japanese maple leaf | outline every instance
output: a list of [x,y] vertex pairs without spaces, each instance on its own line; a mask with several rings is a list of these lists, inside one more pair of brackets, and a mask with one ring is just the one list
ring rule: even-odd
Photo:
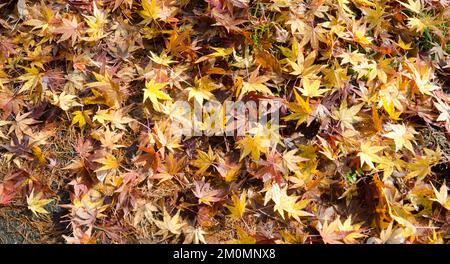
[[26,72],[26,73],[18,77],[17,79],[24,82],[22,86],[18,92],[19,94],[25,91],[33,91],[37,86],[41,85],[42,81],[43,74],[40,72],[38,68],[34,67],[29,68],[25,67],[24,68]]
[[434,74],[434,68],[430,66],[427,62],[417,59],[414,64],[408,61],[407,60],[407,65],[411,72],[410,78],[413,79],[420,93],[431,96],[433,91],[441,88],[432,81]]
[[89,37],[85,38],[86,41],[96,41],[107,36],[108,35],[104,32],[104,28],[108,21],[107,17],[108,17],[107,13],[102,11],[103,10],[98,9],[96,4],[94,1],[93,6],[93,16],[90,16],[84,15],[88,28],[86,31]]
[[0,183],[0,205],[5,205],[9,204],[14,197],[17,193],[18,191],[4,183]]
[[394,221],[392,221],[388,226],[388,227],[380,232],[380,237],[378,238],[373,237],[368,239],[367,242],[368,244],[370,240],[372,240],[377,244],[400,244],[404,243],[405,239],[405,238],[402,233],[402,228],[393,228],[394,226]]
[[[124,97],[124,91],[120,86],[117,81],[113,80],[109,73],[105,72],[104,76],[93,71],[93,73],[96,79],[96,82],[87,83],[87,87],[96,88],[91,91],[96,95],[98,94],[97,89],[101,93],[101,97],[106,105],[117,108],[120,107]],[[95,103],[97,102],[92,102]]]
[[267,192],[266,192],[264,200],[264,206],[271,200],[275,203],[274,211],[279,213],[284,220],[285,218],[284,213],[286,212],[290,218],[291,216],[298,221],[300,221],[299,217],[308,216],[313,216],[312,214],[303,210],[308,204],[310,200],[303,200],[297,201],[300,197],[293,195],[289,196],[287,193],[287,186],[281,189],[278,184],[273,184]]
[[442,121],[447,123],[450,124],[450,106],[438,98],[437,97],[437,102],[433,102],[438,111],[439,110],[440,113],[436,120],[437,122]]
[[223,159],[219,157],[218,158],[219,160],[216,165],[213,165],[216,169],[221,177],[226,181],[224,182],[230,182],[234,180],[235,180],[241,167],[240,163],[234,163],[229,161],[231,160],[227,159]]
[[166,52],[167,51],[163,51],[159,56],[154,53],[151,50],[150,52],[151,56],[150,59],[154,62],[158,64],[163,65],[169,67],[170,64],[177,62],[172,60],[172,56],[168,56]]
[[199,199],[199,204],[203,203],[207,205],[211,206],[211,203],[217,202],[221,200],[223,198],[219,197],[221,195],[221,191],[212,188],[209,183],[206,183],[202,181],[196,181],[195,184],[195,189],[193,192],[195,196]]
[[259,159],[261,153],[267,153],[268,149],[270,145],[270,140],[266,137],[263,135],[257,134],[253,136],[247,135],[242,139],[238,141],[238,147],[242,150],[241,154],[240,159],[241,160],[250,154],[251,158],[255,161]]
[[256,244],[257,241],[253,233],[253,235],[248,233],[242,228],[240,226],[236,226],[236,231],[238,238],[239,239],[235,239],[228,241],[228,243],[233,244]]
[[0,205],[4,205],[9,204],[16,194],[20,191],[26,186],[26,182],[29,178],[30,175],[25,171],[20,169],[18,170],[17,170],[7,174],[4,178],[2,183],[0,183]]
[[408,168],[410,171],[406,178],[409,179],[414,177],[418,177],[418,179],[422,179],[431,174],[432,172],[432,167],[438,163],[441,159],[441,154],[440,150],[434,151],[430,149],[424,148],[425,155],[421,156],[416,156],[415,161],[408,164]]
[[73,237],[62,235],[62,236],[66,241],[67,244],[96,244],[96,238],[91,236],[93,235],[92,234],[93,226],[91,226],[85,231],[83,230],[79,227],[74,227],[73,230]]
[[68,94],[67,94],[63,91],[61,94],[57,95],[53,93],[50,94],[53,96],[53,104],[57,106],[63,110],[63,111],[67,111],[71,108],[77,106],[81,106],[83,105],[79,103],[74,100],[79,96]]
[[105,126],[108,122],[110,124],[112,129],[116,129],[126,130],[125,124],[126,126],[126,124],[130,125],[130,122],[135,120],[134,119],[129,117],[124,111],[124,109],[117,109],[119,110],[111,109],[107,109],[103,110],[98,110],[93,118],[93,121],[96,121],[100,123]]
[[314,64],[315,60],[317,56],[317,50],[314,50],[305,57],[304,53],[303,51],[299,51],[298,46],[298,42],[294,40],[291,49],[280,47],[282,53],[287,57],[280,62],[285,62],[293,69],[288,71],[291,75],[302,76],[306,77],[307,76],[317,73],[320,69],[324,67],[323,65]]
[[77,110],[72,113],[73,115],[72,121],[70,127],[74,126],[76,123],[82,129],[84,128],[87,122],[88,113],[92,113],[92,111],[81,111]]
[[234,6],[240,8],[247,8],[249,4],[250,0],[228,0],[224,2],[230,3]]
[[224,58],[228,56],[233,53],[234,49],[232,48],[228,48],[212,47],[210,48],[216,51],[214,52],[209,54],[201,57],[197,60],[195,62],[196,64],[209,59],[216,58]]
[[402,5],[415,13],[420,14],[422,9],[422,0],[415,0],[417,1],[412,0],[408,0],[408,1],[406,4],[405,2],[397,1],[398,2]]
[[62,21],[62,25],[54,29],[53,32],[57,34],[62,34],[58,42],[61,42],[66,40],[71,39],[72,47],[80,37],[81,29],[81,22],[80,24],[76,15],[75,15],[70,19],[63,18]]
[[360,147],[360,152],[356,155],[361,158],[360,159],[362,168],[364,164],[367,164],[370,168],[375,169],[373,161],[374,162],[380,163],[383,159],[375,153],[377,153],[386,148],[385,146],[372,146],[370,141],[367,141],[362,143]]
[[[12,43],[12,41],[11,40],[7,38],[2,36],[1,38],[0,36],[0,62],[7,59],[12,55],[17,53],[15,49],[16,47],[16,45]],[[1,5],[0,3],[0,7],[1,9]],[[5,5],[7,4],[6,2]]]
[[118,168],[119,168],[120,164],[120,160],[111,154],[110,153],[106,153],[103,157],[93,160],[93,161],[102,165],[102,166],[98,168],[95,170],[97,178],[100,182],[103,182],[107,176],[111,173],[115,173]]
[[196,172],[196,174],[200,175],[206,172],[206,171],[209,167],[213,165],[216,159],[216,155],[211,148],[211,146],[210,145],[207,153],[203,151],[199,150],[197,150],[197,159],[192,161],[192,165],[198,168]]
[[171,6],[166,3],[166,5],[163,1],[157,0],[142,0],[141,3],[143,10],[137,12],[143,19],[144,17],[144,22],[148,24],[149,23],[154,20],[160,20],[164,21],[168,20],[176,9],[175,7]]
[[8,139],[6,138],[8,137],[4,135],[1,129],[2,126],[8,125],[12,122],[10,121],[6,121],[0,120],[0,138]]
[[297,128],[303,123],[307,121],[309,117],[312,112],[312,110],[309,104],[309,97],[305,100],[294,90],[296,101],[295,103],[288,103],[288,106],[289,110],[293,113],[283,118],[287,121],[293,120],[297,120],[296,127]]
[[362,234],[361,224],[352,224],[351,216],[342,223],[339,218],[337,218],[329,224],[327,220],[319,230],[319,232],[324,242],[328,244],[343,244],[341,243],[352,244],[357,243],[357,239],[360,239],[366,237],[366,235]]
[[154,109],[158,111],[161,110],[160,104],[158,100],[167,100],[172,101],[172,98],[162,90],[163,88],[167,86],[168,82],[160,83],[155,81],[155,77],[149,81],[145,83],[143,102],[144,102],[148,99],[150,100]]
[[343,100],[338,110],[335,108],[332,112],[332,118],[339,121],[342,130],[345,130],[346,128],[350,129],[354,129],[353,127],[353,123],[358,122],[362,120],[362,118],[357,116],[358,112],[360,111],[364,104],[363,103],[356,105],[351,106],[353,107],[348,108],[347,105],[347,101]]
[[160,152],[161,152],[162,157],[164,158],[165,154],[165,149],[167,149],[171,152],[173,153],[175,149],[180,148],[181,148],[180,141],[181,143],[181,136],[177,134],[176,135],[170,126],[171,125],[167,122],[159,122],[161,123],[156,123],[154,127],[153,126],[154,133],[152,133],[153,138],[155,139]]
[[233,32],[240,32],[243,30],[237,26],[240,25],[248,21],[248,20],[243,19],[239,19],[231,16],[231,15],[227,13],[223,13],[219,12],[215,9],[214,8],[211,12],[212,16],[216,21],[216,23],[212,25],[215,26],[224,26],[228,33]]
[[184,221],[180,218],[180,211],[177,212],[173,217],[164,209],[163,219],[162,221],[156,220],[154,221],[155,225],[159,228],[159,231],[155,234],[159,235],[163,235],[163,240],[172,235],[176,235],[177,236],[181,234],[182,229],[185,225]]
[[396,43],[401,49],[406,50],[411,50],[412,48],[411,46],[412,42],[410,43],[405,43],[400,36],[398,39],[398,42]]
[[153,174],[153,176],[151,176],[151,179],[155,179],[159,180],[159,183],[169,180],[176,176],[180,174],[185,166],[185,157],[176,159],[172,152],[171,154],[167,155],[163,163],[159,164],[159,154],[157,153],[156,152],[155,157],[157,159],[153,159],[152,165],[156,166],[159,165],[157,169],[157,173]]
[[120,7],[124,2],[129,8],[131,8],[133,4],[133,0],[115,0],[114,4],[113,11]]
[[81,137],[79,137],[74,145],[74,148],[76,152],[79,156],[83,158],[87,158],[94,149],[92,143],[90,139],[85,139]]
[[284,166],[290,170],[290,171],[294,172],[298,170],[298,163],[310,160],[297,155],[296,154],[298,151],[298,149],[292,149],[294,150],[287,151],[283,153],[283,162]]
[[120,164],[119,160],[113,156],[114,155],[108,153],[106,156],[99,159],[93,160],[96,162],[102,164],[102,166],[96,170],[96,172],[108,170],[113,170],[118,168]]
[[266,153],[266,160],[261,159],[254,162],[259,166],[258,170],[255,174],[256,177],[261,179],[265,182],[270,179],[274,179],[277,183],[282,184],[282,174],[286,174],[286,171],[284,169],[281,155],[276,151],[276,148],[272,148],[270,152]]
[[233,218],[239,219],[240,218],[244,215],[246,207],[246,202],[247,194],[245,191],[239,196],[235,194],[232,195],[232,204],[230,205],[226,205],[226,206],[230,211],[230,216]]
[[204,235],[207,233],[199,227],[196,228],[192,226],[188,226],[183,229],[183,234],[185,235],[184,244],[189,244],[193,243],[195,244],[199,244],[200,242],[206,244],[206,243]]
[[158,13],[159,13],[161,8],[160,7],[158,1],[154,0],[142,0],[141,3],[143,10],[139,11],[138,14],[149,22],[152,20],[155,20],[159,18]]
[[240,89],[240,94],[239,98],[241,98],[246,94],[253,91],[256,92],[261,92],[270,95],[274,95],[271,91],[264,83],[268,81],[270,78],[266,76],[258,76],[259,70],[259,68],[256,68],[250,75],[248,79],[248,80],[243,82],[241,90]]
[[302,88],[296,87],[301,92],[303,96],[310,97],[317,97],[324,96],[322,95],[331,89],[319,89],[321,83],[320,79],[312,81],[307,77],[304,77],[302,81],[303,83]]
[[198,80],[196,76],[195,83],[196,83],[195,87],[190,87],[186,89],[189,93],[188,96],[188,100],[194,98],[196,102],[200,105],[204,104],[203,103],[203,100],[211,100],[215,97],[214,96],[211,92],[212,91],[216,89],[217,89],[217,85],[208,77],[210,76],[205,76],[199,79]]
[[13,92],[6,87],[5,87],[1,89],[0,94],[0,107],[3,111],[2,116],[3,118],[7,118],[12,113],[16,115],[19,114],[21,107],[25,104],[23,98],[24,100],[24,95],[19,95]]
[[396,152],[403,148],[404,147],[414,153],[413,147],[411,141],[414,141],[414,134],[418,134],[417,133],[412,127],[401,124],[398,125],[394,124],[388,124],[387,128],[388,127],[391,131],[391,132],[384,134],[385,137],[393,139],[395,143]]
[[112,151],[124,147],[124,145],[117,144],[121,141],[123,134],[125,133],[117,133],[114,131],[109,129],[109,127],[105,127],[107,128],[104,130],[99,131],[93,135],[96,138],[102,143],[102,147]]
[[26,118],[32,113],[30,112],[24,114],[16,116],[14,121],[12,121],[12,124],[9,130],[8,134],[11,134],[13,131],[19,140],[21,140],[25,134],[31,137],[33,136],[33,132],[30,126],[32,125],[41,122],[31,118]]
[[159,153],[156,153],[156,152],[152,146],[147,147],[141,146],[139,146],[139,150],[143,151],[143,154],[139,155],[135,160],[136,163],[143,163],[143,167],[147,169],[151,169],[154,171],[156,171],[160,164],[160,157]]
[[432,185],[434,193],[436,198],[431,199],[431,200],[436,201],[449,211],[450,209],[450,199],[448,196],[448,189],[444,180],[444,182],[440,188],[439,191]]
[[46,205],[53,201],[51,200],[53,199],[41,199],[41,198],[43,195],[43,193],[41,192],[36,195],[34,195],[34,189],[33,189],[30,194],[27,198],[28,209],[30,209],[37,217],[38,213],[40,213],[44,214],[48,214],[48,211],[43,207]]

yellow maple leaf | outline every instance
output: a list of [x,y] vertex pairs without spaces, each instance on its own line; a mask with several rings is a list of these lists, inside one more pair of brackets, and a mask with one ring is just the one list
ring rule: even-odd
[[251,73],[249,78],[248,81],[246,81],[242,82],[242,87],[240,90],[240,94],[239,99],[240,99],[247,93],[252,91],[257,92],[261,92],[270,95],[274,95],[271,91],[264,83],[268,81],[270,79],[266,76],[258,76],[259,68],[257,68]]
[[240,218],[244,215],[246,207],[246,202],[247,194],[245,191],[239,196],[235,194],[232,195],[232,205],[225,205],[230,211],[230,216],[233,218],[239,219]]
[[237,142],[238,144],[238,148],[242,150],[240,158],[240,161],[244,158],[250,154],[252,160],[257,161],[259,158],[261,153],[267,153],[269,149],[270,145],[270,139],[267,138],[267,136],[261,133],[257,133],[254,135],[247,135],[242,139]]
[[48,214],[48,211],[43,207],[46,205],[53,201],[51,200],[53,199],[41,199],[44,193],[40,192],[35,196],[34,194],[34,190],[33,188],[29,196],[27,196],[27,201],[28,209],[29,209],[35,214],[33,215],[38,215],[38,213],[47,214]]
[[422,0],[415,0],[417,1],[412,0],[408,0],[408,2],[407,3],[399,1],[396,2],[398,2],[402,5],[407,8],[411,11],[415,13],[420,14],[422,9]]
[[307,200],[301,200],[297,202],[300,197],[292,195],[290,197],[287,193],[287,186],[281,189],[278,184],[273,184],[267,192],[266,191],[264,202],[264,207],[271,199],[275,204],[274,211],[279,213],[284,220],[284,213],[286,212],[290,218],[291,216],[298,221],[300,221],[299,217],[306,216],[313,216],[312,214],[301,209],[307,206],[310,201],[306,199]]
[[39,162],[40,165],[44,165],[46,161],[46,157],[42,150],[38,145],[35,145],[31,147],[33,155],[36,157]]
[[361,163],[361,169],[365,163],[366,164],[370,167],[370,168],[375,169],[374,164],[373,162],[380,163],[382,160],[382,158],[375,154],[386,148],[385,146],[373,146],[371,145],[371,141],[367,141],[362,143],[360,147],[360,152],[356,155],[361,158],[360,159]]
[[297,120],[296,128],[303,123],[307,121],[309,117],[312,110],[309,104],[309,98],[306,99],[306,101],[294,90],[296,101],[295,103],[288,103],[288,107],[291,112],[293,112],[293,113],[283,118],[287,121],[293,120]]
[[395,158],[395,160],[394,161],[392,157],[387,156],[383,156],[377,166],[377,169],[383,170],[383,177],[382,181],[384,182],[385,181],[391,176],[394,171],[395,170],[401,172],[406,165],[406,164],[403,160],[399,158]]
[[130,124],[130,122],[134,121],[134,119],[129,117],[122,109],[114,110],[116,109],[105,109],[101,110],[98,110],[93,118],[94,123],[96,121],[105,126],[105,125],[109,123],[110,124],[112,129],[116,129],[126,130],[125,124],[131,125]]
[[411,172],[405,177],[408,179],[412,178],[417,177],[420,179],[422,179],[431,174],[432,172],[431,168],[439,162],[441,158],[441,153],[440,149],[434,151],[430,149],[424,148],[425,154],[426,155],[422,156],[417,156],[414,162],[408,164],[408,168]]
[[197,60],[195,62],[196,64],[209,59],[212,58],[223,58],[228,56],[233,53],[234,49],[233,48],[229,48],[211,47],[211,48],[216,51],[212,53],[201,57]]
[[319,152],[329,159],[331,160],[335,160],[339,157],[338,156],[335,152],[331,147],[329,143],[323,138],[317,135],[317,137],[321,143],[321,146],[322,150],[320,151]]
[[434,68],[426,62],[419,59],[418,58],[414,64],[409,61],[406,62],[406,64],[411,71],[410,78],[413,79],[420,93],[427,95],[432,96],[431,92],[440,88],[439,86],[432,81],[434,74]]
[[329,224],[326,220],[323,225],[319,225],[318,229],[321,236],[325,244],[340,244],[344,243],[349,244],[357,243],[357,239],[366,237],[367,236],[361,233],[361,224],[352,224],[352,217],[350,216],[342,223],[340,219],[341,218],[337,218]]
[[167,149],[171,152],[173,153],[175,148],[179,148],[182,146],[180,145],[181,139],[181,135],[177,134],[175,134],[172,130],[170,126],[170,123],[166,122],[159,122],[155,124],[154,129],[153,127],[154,132],[152,135],[154,140],[155,140],[160,152],[161,152],[162,157],[164,158],[165,154],[165,149]]
[[24,67],[26,73],[18,77],[17,79],[25,82],[19,90],[18,93],[25,92],[23,91],[28,91],[33,92],[34,89],[40,85],[41,85],[42,77],[42,73],[40,73],[38,69],[34,67],[30,68]]
[[96,41],[100,39],[105,37],[107,34],[105,34],[104,30],[104,26],[108,23],[107,14],[98,9],[95,2],[93,4],[93,16],[90,16],[84,15],[85,19],[85,21],[89,27],[86,31],[89,37],[84,40],[91,41]]
[[78,125],[82,130],[86,124],[87,120],[86,116],[87,117],[89,117],[89,112],[87,111],[81,111],[77,110],[72,113],[73,115],[72,121],[70,126],[73,126],[78,123]]
[[217,89],[217,85],[208,77],[210,76],[205,76],[199,79],[196,76],[195,81],[195,87],[190,87],[185,90],[189,91],[188,97],[188,101],[189,100],[193,98],[197,103],[201,105],[203,104],[203,100],[210,100],[214,98],[214,95],[210,92],[213,90]]
[[340,109],[333,109],[331,117],[336,120],[340,121],[341,129],[344,130],[347,128],[353,130],[353,123],[358,122],[362,120],[362,118],[357,116],[358,112],[360,111],[364,104],[365,103],[363,103],[347,108],[347,101],[343,100],[339,108]]
[[404,125],[405,124],[388,124],[388,129],[392,130],[392,131],[383,135],[385,137],[393,139],[395,143],[395,150],[396,152],[400,150],[404,147],[414,153],[413,147],[411,141],[414,141],[414,134],[418,134],[417,133],[412,127]]
[[296,87],[301,92],[303,96],[310,97],[318,97],[323,96],[323,92],[324,93],[330,90],[331,89],[319,89],[321,81],[320,79],[319,79],[312,81],[307,77],[304,77],[302,81],[303,83],[302,88]]
[[198,168],[196,174],[203,174],[209,167],[213,165],[216,159],[216,155],[215,154],[211,148],[211,146],[209,146],[208,153],[205,152],[200,150],[197,150],[197,159],[192,161],[192,165]]
[[[106,71],[104,75],[93,72],[94,75],[97,81],[95,82],[88,83],[87,86],[93,88],[97,88],[92,90],[95,99],[99,99],[102,101],[98,102],[94,101],[92,102],[88,99],[86,103],[91,103],[96,104],[103,103],[111,107],[119,108],[123,99],[123,95],[119,84],[111,78],[111,77]],[[100,102],[103,101],[105,102]]]
[[94,160],[94,161],[103,165],[103,166],[95,170],[95,172],[99,172],[104,171],[113,170],[118,168],[120,164],[119,160],[116,158],[111,154],[107,153],[106,156],[99,159]]
[[151,55],[150,59],[154,62],[161,65],[169,67],[168,66],[172,63],[178,62],[172,60],[172,56],[168,56],[166,52],[167,51],[163,51],[159,56],[154,53],[151,51],[150,50]]
[[387,99],[383,98],[379,101],[381,102],[384,109],[388,114],[391,119],[395,120],[399,120],[401,118],[399,118],[402,113],[401,111],[397,112],[395,108],[395,105],[393,101],[388,101]]
[[180,210],[178,210],[176,214],[172,217],[164,208],[163,219],[162,221],[156,220],[155,219],[154,223],[160,230],[155,234],[160,235],[162,235],[164,239],[172,235],[176,235],[177,236],[181,234],[182,229],[185,225],[182,218],[180,216]]
[[143,102],[145,102],[147,98],[151,101],[152,105],[155,110],[160,111],[161,109],[160,104],[158,100],[167,100],[172,101],[172,99],[169,95],[162,91],[163,88],[167,86],[168,82],[160,83],[155,81],[155,77],[149,81],[145,83]]
[[71,108],[77,106],[81,106],[83,105],[79,103],[74,100],[78,97],[75,95],[66,94],[64,90],[61,94],[57,95],[53,93],[50,94],[53,96],[53,102],[52,104],[59,107],[60,108],[64,111],[68,111]]
[[161,9],[161,8],[156,0],[142,0],[141,3],[141,5],[143,9],[138,12],[142,17],[148,21],[155,20],[157,20],[159,17],[159,13]]
[[287,169],[288,168],[290,171],[294,172],[298,170],[299,169],[298,164],[298,163],[310,160],[297,155],[296,154],[298,151],[298,149],[292,149],[294,150],[287,151],[284,153],[283,154],[283,163]]
[[404,42],[400,36],[398,39],[397,45],[402,49],[405,50],[410,50],[412,49],[411,46],[412,43],[404,43]]
[[226,243],[233,244],[256,244],[256,239],[248,233],[242,228],[240,226],[236,226],[236,230],[238,237],[238,239],[231,240]]
[[359,22],[354,21],[353,23],[352,30],[353,40],[363,46],[366,46],[372,43],[372,40],[373,38],[367,36],[367,30],[366,25],[360,25]]
[[219,157],[218,158],[218,164],[214,166],[222,178],[228,183],[236,179],[236,178],[241,167],[240,163],[235,164],[233,163],[228,163],[223,159]]
[[444,182],[440,188],[439,192],[433,185],[432,185],[435,195],[436,198],[431,199],[432,201],[436,201],[449,211],[450,209],[450,199],[448,196],[448,189],[444,180]]

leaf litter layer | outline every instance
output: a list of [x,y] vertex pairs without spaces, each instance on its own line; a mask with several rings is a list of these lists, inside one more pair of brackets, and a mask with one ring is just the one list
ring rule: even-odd
[[[450,3],[446,0],[314,0],[310,1],[278,0],[251,1],[247,0],[110,0],[42,1],[19,0],[0,3],[0,241],[7,243],[334,243],[447,243],[449,230],[450,120],[450,46],[449,39]],[[261,101],[267,98],[281,103],[279,125],[255,130],[240,136],[206,136],[215,130],[206,124],[211,116],[203,115],[202,136],[185,136],[177,134],[172,127],[178,116],[170,110],[176,100],[200,104],[210,101]],[[221,122],[214,128],[225,128]]]

